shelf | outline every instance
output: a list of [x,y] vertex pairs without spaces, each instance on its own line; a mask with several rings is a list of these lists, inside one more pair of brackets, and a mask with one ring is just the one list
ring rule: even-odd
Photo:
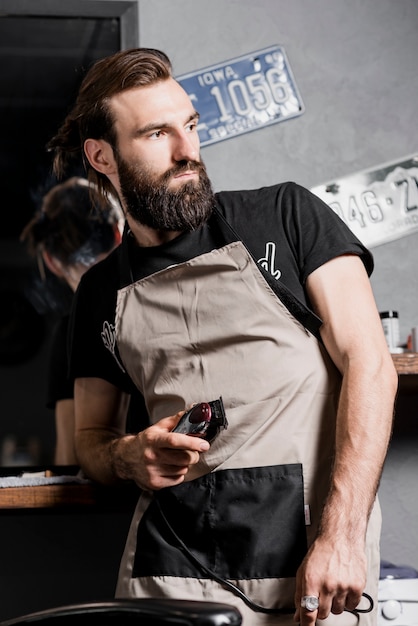
[[394,364],[398,373],[399,383],[399,394],[402,396],[418,395],[418,353],[406,352],[408,353],[392,354]]
[[0,509],[15,508],[45,508],[67,506],[83,506],[95,504],[96,500],[94,490],[90,485],[45,485],[41,486],[21,487],[12,487],[2,488],[0,492]]
[[418,374],[418,353],[414,353],[410,353],[392,354],[392,358],[395,365],[397,371],[399,375],[414,375]]
[[52,509],[63,508],[67,509],[88,508],[103,510],[123,510],[132,509],[138,500],[139,490],[135,485],[121,485],[117,487],[105,487],[91,483],[82,485],[72,484],[50,485],[0,488],[0,510],[9,509]]

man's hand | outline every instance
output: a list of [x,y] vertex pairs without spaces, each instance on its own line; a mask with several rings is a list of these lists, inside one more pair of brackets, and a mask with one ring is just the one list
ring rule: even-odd
[[162,419],[157,423],[134,436],[125,436],[114,441],[111,447],[111,455],[114,472],[120,478],[133,480],[141,488],[147,490],[156,490],[177,485],[182,483],[191,465],[198,464],[200,453],[209,450],[210,444],[202,438],[171,432],[185,411],[181,411],[175,415]]
[[[295,604],[296,609],[294,620],[304,626],[315,624],[318,619],[326,619],[330,613],[339,614],[343,612],[345,608],[353,610],[359,605],[366,581],[366,559],[364,550],[360,544],[350,543],[341,538],[334,541],[326,541],[322,537],[318,537],[311,547],[297,573],[296,582]],[[319,607],[317,611],[308,611],[300,606],[302,596],[313,596],[319,598]]]

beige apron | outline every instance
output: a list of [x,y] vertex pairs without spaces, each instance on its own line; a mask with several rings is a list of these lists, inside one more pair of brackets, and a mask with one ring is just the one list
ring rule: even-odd
[[[276,506],[274,480],[277,484],[278,499],[283,475],[292,476],[300,464],[303,469],[302,515],[306,515],[306,537],[308,546],[314,540],[324,499],[326,497],[335,441],[335,414],[340,390],[340,376],[320,342],[293,316],[266,282],[261,272],[242,242],[236,241],[184,263],[157,272],[124,288],[118,293],[116,323],[118,350],[127,371],[144,396],[152,423],[198,402],[223,398],[229,425],[190,471],[181,490],[162,490],[160,502],[171,511],[170,497],[180,494],[173,505],[173,511],[188,488],[196,487],[189,500],[204,506],[206,495],[210,493],[211,515],[216,514],[211,529],[216,533],[223,524],[238,524],[235,531],[228,526],[227,541],[220,545],[228,546],[248,530],[241,528],[247,518],[256,519],[256,529],[266,521],[269,534],[274,533],[276,517],[293,505]],[[173,597],[182,599],[212,600],[236,605],[243,615],[245,626],[293,624],[292,615],[272,615],[255,612],[231,592],[201,572],[192,575],[146,574],[148,565],[142,567],[141,556],[149,552],[149,566],[153,572],[151,545],[157,545],[155,554],[160,550],[162,561],[167,554],[167,568],[177,549],[166,536],[161,547],[153,526],[147,536],[147,513],[152,510],[154,496],[142,494],[130,530],[121,566],[116,594],[118,597]],[[266,556],[261,557],[260,571],[269,573],[248,577],[248,570],[233,580],[254,601],[265,607],[293,607],[294,571],[291,576],[276,575],[274,563],[271,569]],[[377,597],[380,518],[377,505],[369,525],[369,568],[373,585],[366,590],[376,599]],[[244,505],[242,515],[238,511],[233,519],[224,522],[236,500],[223,493],[218,502],[216,493],[220,494],[231,475],[234,482],[250,484],[249,491],[239,492]],[[267,508],[258,520],[257,509],[245,508],[253,493],[261,494],[256,506],[265,503],[263,494],[268,493]],[[225,565],[218,548],[211,567],[219,566],[227,578],[236,565]],[[271,537],[271,544],[279,543],[287,520],[277,520],[277,537]],[[333,616],[337,624],[354,624],[358,622],[352,615]],[[243,556],[258,563],[258,552],[266,549],[256,538],[253,556]],[[265,472],[273,481],[273,491],[264,491]],[[376,615],[361,616],[360,624],[374,624]],[[307,547],[297,537],[293,539],[296,551]],[[185,516],[179,508],[178,519],[173,521],[181,527],[181,515]],[[263,527],[254,535],[264,536]],[[275,561],[273,546],[270,561]]]

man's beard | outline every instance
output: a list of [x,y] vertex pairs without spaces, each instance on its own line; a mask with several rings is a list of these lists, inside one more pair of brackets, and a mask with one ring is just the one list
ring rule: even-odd
[[[196,161],[182,161],[159,177],[155,177],[146,169],[131,165],[116,154],[121,193],[128,213],[138,222],[153,229],[161,231],[177,231],[188,232],[196,229],[210,217],[215,204],[213,191],[204,164]],[[188,170],[197,171],[200,179],[186,182],[173,190],[168,188],[168,184],[171,178]]]

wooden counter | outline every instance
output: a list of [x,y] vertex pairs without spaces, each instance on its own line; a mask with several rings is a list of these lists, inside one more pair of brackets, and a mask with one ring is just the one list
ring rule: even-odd
[[65,508],[86,507],[104,510],[132,508],[138,498],[139,491],[134,485],[130,485],[111,488],[97,485],[93,484],[61,484],[30,486],[0,488],[0,509],[26,509],[49,508]]
[[[132,483],[122,483],[116,486],[108,487],[81,478],[79,466],[44,466],[42,467],[18,467],[0,468],[0,509],[73,509],[78,508],[103,510],[132,510],[136,503],[140,492],[139,488]],[[11,479],[10,486],[6,483]],[[44,482],[50,484],[35,484]]]
[[398,374],[403,375],[413,375],[418,374],[418,353],[411,353],[392,354],[392,358],[394,362]]
[[411,353],[392,354],[392,358],[399,376],[399,394],[418,394],[418,353]]

